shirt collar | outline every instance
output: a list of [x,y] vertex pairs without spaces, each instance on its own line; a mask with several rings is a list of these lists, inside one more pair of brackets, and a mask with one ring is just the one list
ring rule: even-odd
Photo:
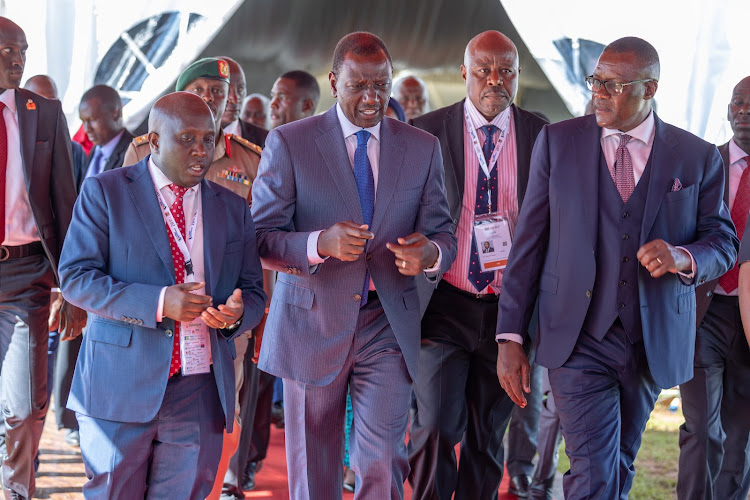
[[467,97],[465,100],[465,108],[468,112],[469,118],[474,129],[478,129],[485,125],[490,124],[500,128],[503,123],[505,123],[506,118],[511,112],[511,106],[509,106],[490,121],[487,120],[476,108],[472,101]]
[[124,133],[124,129],[123,129],[105,144],[101,146],[99,146],[103,159],[108,159],[112,154],[117,144]]
[[650,146],[653,142],[655,131],[655,120],[653,110],[652,110],[643,122],[636,127],[626,132],[622,132],[614,129],[602,128],[602,138],[605,138],[617,134],[625,133],[635,139],[639,140],[645,144]]
[[[158,166],[156,166],[151,155],[149,155],[148,164],[148,168],[153,182],[156,187],[160,191],[173,183],[161,170]],[[201,183],[199,183],[188,189],[188,192],[192,192],[198,195],[200,191],[200,187]]]
[[0,96],[0,102],[3,102],[8,109],[14,114],[16,113],[15,89],[6,89]]
[[748,155],[748,153],[741,149],[736,143],[733,137],[729,143],[729,161],[730,165],[731,165],[742,159]]
[[238,119],[230,123],[223,129],[225,133],[230,134],[241,136],[241,131],[240,120]]
[[[351,136],[364,129],[351,123],[345,115],[339,104],[337,102],[336,107],[337,116],[342,129],[344,138]],[[366,129],[375,139],[379,141],[379,138],[381,122],[379,122],[374,126]]]

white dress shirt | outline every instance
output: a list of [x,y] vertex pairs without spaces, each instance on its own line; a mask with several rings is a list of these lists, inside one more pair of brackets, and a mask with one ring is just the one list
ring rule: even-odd
[[231,134],[242,137],[240,123],[240,120],[238,119],[230,123],[225,127],[224,126],[223,131],[227,134]]
[[[186,239],[194,272],[194,282],[205,282],[204,250],[203,241],[203,224],[201,194],[201,185],[200,183],[188,189],[183,198],[183,202],[186,224],[188,228],[196,211],[198,216],[195,234],[192,243]],[[172,182],[154,163],[151,156],[148,162],[149,171],[154,185],[158,189],[170,209],[176,198],[169,186]],[[163,318],[164,295],[168,287],[164,286],[161,291],[158,304],[156,321],[161,322]],[[166,219],[162,213],[164,221],[164,231],[169,231],[166,226]],[[195,292],[205,294],[205,288]]]
[[6,89],[0,96],[0,102],[4,103],[6,107],[2,111],[7,133],[7,153],[5,207],[5,240],[0,243],[9,246],[16,246],[30,243],[41,240],[33,215],[26,185],[26,181],[21,153],[21,141],[14,89]]

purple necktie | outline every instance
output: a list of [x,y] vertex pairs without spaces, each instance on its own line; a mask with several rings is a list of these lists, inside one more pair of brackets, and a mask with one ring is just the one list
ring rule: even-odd
[[614,180],[623,202],[627,202],[629,198],[632,194],[635,188],[635,184],[632,160],[631,156],[626,146],[632,137],[626,134],[618,134],[620,138],[620,142],[615,153],[615,169]]

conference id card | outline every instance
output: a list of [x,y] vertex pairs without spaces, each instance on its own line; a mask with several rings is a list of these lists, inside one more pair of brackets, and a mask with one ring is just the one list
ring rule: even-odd
[[481,268],[483,272],[487,272],[501,270],[506,267],[512,244],[511,228],[507,214],[501,213],[490,213],[492,214],[476,215],[474,222],[474,234],[477,245],[477,250]]
[[183,376],[208,373],[210,371],[211,359],[211,347],[209,334],[209,330],[199,317],[190,322],[181,322],[180,337],[181,372]]

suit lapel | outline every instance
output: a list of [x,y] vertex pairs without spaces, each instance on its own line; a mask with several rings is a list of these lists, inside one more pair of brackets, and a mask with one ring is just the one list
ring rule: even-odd
[[651,155],[651,170],[641,229],[640,242],[644,243],[652,227],[665,194],[673,182],[672,176],[676,171],[675,167],[681,162],[674,151],[678,144],[677,140],[666,132],[663,122],[655,114],[655,132]]
[[204,264],[206,285],[206,294],[211,295],[216,288],[221,268],[223,263],[224,248],[226,241],[226,217],[222,215],[225,211],[225,205],[214,189],[204,180],[201,185],[201,192],[203,223]]
[[730,167],[729,154],[729,144],[728,142],[718,147],[719,152],[721,157],[723,161],[724,169],[724,201],[727,206],[729,205],[729,194],[730,190],[729,179],[730,172],[729,167]]
[[351,220],[361,224],[363,219],[356,183],[343,136],[342,130],[339,124],[335,105],[323,115],[319,129],[321,133],[315,142],[317,147],[329,170],[331,175],[339,190],[349,213]]
[[174,280],[174,265],[165,224],[156,196],[155,188],[147,167],[148,156],[128,172],[128,178],[132,181],[127,187],[130,196],[157,253]]
[[378,179],[378,184],[376,188],[376,198],[371,231],[375,232],[383,220],[398,182],[399,177],[403,169],[403,163],[405,147],[401,139],[395,131],[389,120],[384,119],[381,123],[380,142],[380,153]]
[[529,174],[529,169],[525,167],[530,165],[530,159],[531,151],[529,148],[529,143],[526,124],[526,119],[515,105],[511,105],[514,121],[516,146],[517,186],[517,191],[518,207],[522,206],[523,198],[528,184]]
[[[444,162],[450,162],[452,168],[445,168],[446,176],[449,172],[453,172],[453,181],[457,187],[456,192],[463,194],[465,179],[464,148],[464,117],[463,112],[464,100],[451,107],[445,117],[444,125],[445,129],[444,134],[447,144],[448,158],[444,158]],[[450,180],[446,179],[446,183]]]
[[[583,220],[581,221],[583,228],[580,234],[591,237],[590,245],[594,246],[598,235],[599,189],[599,184],[601,149],[601,131],[593,117],[582,121],[578,137],[571,137],[572,167],[571,171],[565,180],[568,187],[567,191],[572,199],[578,199],[582,206]],[[576,191],[580,192],[578,196],[572,195]]]
[[[21,147],[21,155],[24,168],[26,185],[27,191],[29,191],[33,168],[35,146],[37,135],[37,129],[38,111],[35,109],[27,109],[27,101],[24,101],[25,98],[19,90],[15,90],[16,107],[18,116]],[[27,100],[34,100],[30,98]]]

